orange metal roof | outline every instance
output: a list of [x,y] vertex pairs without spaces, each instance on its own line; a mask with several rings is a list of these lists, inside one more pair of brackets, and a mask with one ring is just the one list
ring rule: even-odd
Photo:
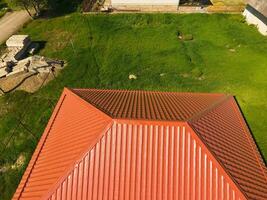
[[193,128],[203,139],[203,140],[209,147],[226,169],[245,192],[250,199],[267,199],[267,178],[266,167],[264,163],[253,139],[235,101],[233,97],[230,97],[222,102],[209,112],[193,120],[189,123]]
[[156,92],[116,90],[107,90],[85,89],[73,89],[74,94],[75,93],[85,100],[99,109],[113,118],[141,119],[148,120],[167,120],[184,121],[198,113],[211,105],[221,98],[225,98],[225,95],[221,94],[201,94],[187,93],[165,92]]
[[[66,175],[64,180],[57,185],[44,199],[96,199],[100,200],[105,199],[144,199],[148,200],[153,199],[163,199],[167,200],[178,199],[223,199],[235,197],[235,199],[246,199],[217,161],[213,157],[197,136],[187,124],[183,122],[160,122],[125,120],[115,120],[112,126],[96,145],[93,149],[87,151],[78,164]],[[214,181],[209,181],[213,177]]]
[[220,94],[199,94],[109,90],[81,89],[69,90],[65,89],[32,158],[13,199],[156,199],[218,199],[266,199],[267,170],[238,108],[233,97]]
[[54,112],[33,156],[14,197],[14,199],[39,199],[48,192],[50,188],[57,182],[60,177],[64,176],[65,172],[68,167],[72,167],[75,162],[83,152],[86,149],[94,146],[103,135],[105,131],[110,125],[113,122],[111,118],[101,113],[91,105],[80,101],[80,99],[75,95],[65,90]]

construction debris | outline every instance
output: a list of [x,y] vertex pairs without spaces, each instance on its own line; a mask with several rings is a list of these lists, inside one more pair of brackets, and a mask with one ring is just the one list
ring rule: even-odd
[[12,71],[7,74],[6,76],[9,76],[23,71],[28,72],[47,73],[48,73],[56,68],[62,68],[64,64],[64,62],[48,59],[42,56],[34,55],[36,56],[31,56],[22,60],[18,61],[17,64],[12,67]]
[[5,58],[6,60],[10,60],[15,61],[19,60],[24,56],[27,51],[28,47],[32,44],[30,37],[27,35],[12,35],[6,42],[6,44],[8,52]]
[[55,60],[48,59],[37,55],[24,58],[26,54],[33,54],[39,47],[38,43],[33,43],[28,35],[12,35],[6,42],[7,48],[7,52],[2,55],[0,61],[0,78],[3,77],[8,76],[25,71],[25,72],[29,72],[47,73],[55,67],[63,67],[64,62]]
[[[21,80],[19,79],[25,80],[29,77],[32,77],[32,75],[45,74],[56,71],[60,69],[64,66],[64,62],[43,57],[44,56],[33,55],[39,47],[39,43],[33,43],[28,35],[12,35],[6,42],[7,48],[3,55],[0,58],[0,78],[2,78],[1,85],[5,84],[8,80],[11,75],[19,75],[13,80]],[[14,84],[7,84],[12,86],[17,87]],[[19,82],[17,81],[12,81],[12,83]]]

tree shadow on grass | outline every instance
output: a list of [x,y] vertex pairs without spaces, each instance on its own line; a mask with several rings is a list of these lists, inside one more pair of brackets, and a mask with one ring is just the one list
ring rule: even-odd
[[42,11],[41,15],[38,17],[42,18],[51,19],[49,18],[54,18],[62,16],[73,13],[73,12],[77,12],[81,6],[83,0],[48,0],[48,4],[47,9]]

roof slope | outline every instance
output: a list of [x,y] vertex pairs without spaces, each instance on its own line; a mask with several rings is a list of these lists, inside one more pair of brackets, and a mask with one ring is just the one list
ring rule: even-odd
[[[203,94],[108,90],[86,89],[65,89],[33,156],[13,199],[101,199],[108,196],[112,199],[139,199],[136,195],[141,195],[140,199],[151,199],[155,192],[160,194],[161,199],[175,199],[176,192],[173,188],[177,187],[181,199],[189,198],[188,194],[194,194],[196,199],[201,194],[202,199],[257,199],[266,199],[267,171],[259,152],[233,97],[221,94]],[[179,173],[174,169],[178,161],[183,167],[179,168]],[[150,166],[149,162],[155,163]],[[173,131],[178,129],[184,131]]]
[[58,184],[45,198],[50,200],[55,199],[59,200],[68,199],[84,199],[105,200],[109,199],[132,200],[150,200],[154,199],[165,200],[192,200],[201,199],[206,200],[231,199],[240,200],[246,199],[220,165],[194,132],[185,122],[170,122],[154,121],[128,120],[114,120],[114,124],[94,147],[88,151],[72,170],[67,175],[63,181]]
[[90,103],[114,118],[140,119],[157,120],[167,120],[188,121],[192,127],[203,140],[212,152],[225,168],[227,172],[231,175],[235,182],[239,184],[244,192],[246,193],[249,199],[267,199],[267,170],[259,152],[234,98],[223,94],[204,94],[182,93],[154,92],[137,91],[82,89],[73,89],[75,93]]
[[64,175],[66,170],[74,164],[76,160],[80,158],[81,154],[91,146],[92,148],[112,122],[111,118],[100,112],[92,106],[86,103],[84,103],[75,95],[65,90],[58,104],[59,104],[50,120],[50,125],[43,135],[33,156],[20,184],[13,198],[16,199],[39,199]]
[[88,102],[107,114],[113,118],[139,119],[152,120],[163,120],[184,121],[193,116],[204,109],[208,107],[220,99],[226,96],[222,94],[202,94],[186,93],[164,92],[154,92],[138,91],[116,90],[109,90],[87,89],[73,89],[72,91]]
[[267,178],[266,167],[251,135],[233,97],[231,97],[224,101],[209,112],[190,121],[190,124],[193,128],[203,139],[226,169],[246,193],[249,199],[267,199]]

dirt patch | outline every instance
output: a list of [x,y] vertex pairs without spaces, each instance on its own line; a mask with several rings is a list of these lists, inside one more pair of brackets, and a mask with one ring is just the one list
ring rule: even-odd
[[43,73],[23,72],[9,76],[10,77],[1,78],[0,81],[0,87],[3,91],[8,93],[9,92],[16,90],[21,90],[32,93],[36,91],[44,85],[45,85],[56,77],[60,70],[58,69],[54,69],[54,72]]

